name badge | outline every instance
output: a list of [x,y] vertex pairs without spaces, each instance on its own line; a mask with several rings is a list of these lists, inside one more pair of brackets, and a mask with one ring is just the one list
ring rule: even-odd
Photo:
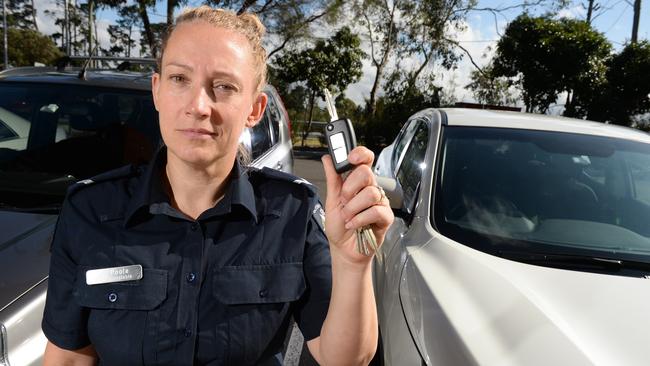
[[106,268],[90,270],[86,271],[86,281],[87,285],[121,282],[138,280],[142,279],[143,275],[142,265],[131,265],[127,266]]

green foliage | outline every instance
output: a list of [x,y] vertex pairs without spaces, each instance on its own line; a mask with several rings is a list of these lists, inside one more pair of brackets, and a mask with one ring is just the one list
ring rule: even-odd
[[[565,91],[573,94],[576,101],[586,98],[589,91],[601,84],[605,76],[605,61],[610,54],[611,46],[604,36],[590,27],[586,22],[572,19],[553,19],[549,17],[531,17],[524,13],[509,24],[504,35],[498,43],[497,54],[494,61],[494,75],[516,78],[521,89],[523,98],[529,112],[536,111],[545,112],[551,103],[555,102],[559,93]],[[572,99],[567,102],[567,110],[576,113],[572,105]]]
[[[50,38],[36,31],[23,29],[10,28],[8,31],[8,56],[9,64],[14,67],[23,66],[33,66],[36,61],[44,64],[51,65],[60,57],[63,55]],[[4,41],[0,36],[0,48],[4,47]]]
[[286,53],[276,61],[277,77],[289,83],[296,82],[305,82],[306,86],[317,95],[323,97],[322,90],[325,88],[343,91],[347,86],[360,78],[362,65],[361,61],[365,54],[361,49],[359,37],[351,33],[349,27],[343,27],[330,39],[326,41],[321,40],[316,43],[314,47],[302,51]]
[[601,88],[593,91],[594,97],[590,106],[588,118],[600,121],[606,121],[621,125],[632,125],[632,115],[650,112],[650,44],[647,40],[641,42],[628,44],[620,53],[613,56],[609,62],[606,77],[606,81]]
[[480,71],[476,70],[471,72],[471,78],[472,82],[465,87],[472,91],[473,96],[479,103],[489,105],[506,106],[516,104],[517,97],[511,89],[512,83],[508,78],[502,77],[495,77],[493,69],[493,65],[491,63]]
[[26,0],[5,0],[7,9],[7,22],[8,28],[32,29],[36,29],[36,26],[34,22],[35,10],[32,6],[33,2]]

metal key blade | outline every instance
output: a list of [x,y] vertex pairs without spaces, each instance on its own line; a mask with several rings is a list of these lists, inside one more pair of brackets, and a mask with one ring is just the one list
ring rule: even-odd
[[331,94],[329,90],[325,88],[323,91],[325,96],[326,105],[328,112],[331,121],[335,121],[339,119],[337,111]]

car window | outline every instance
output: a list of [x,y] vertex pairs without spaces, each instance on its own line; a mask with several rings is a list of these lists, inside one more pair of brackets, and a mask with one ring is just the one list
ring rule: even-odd
[[5,140],[12,139],[18,137],[18,135],[11,129],[9,127],[3,120],[0,120],[0,142]]
[[404,197],[405,209],[410,213],[417,196],[418,189],[422,178],[422,173],[425,166],[425,155],[429,140],[429,130],[427,124],[421,121],[417,121],[414,125],[414,132],[413,137],[404,153],[404,157],[396,175],[398,181],[402,189]]
[[397,138],[396,137],[394,148],[391,159],[391,171],[395,173],[395,170],[399,164],[399,161],[402,155],[403,150],[406,145],[410,140],[417,124],[417,120],[409,120],[405,125],[400,132]]
[[[0,203],[18,207],[60,203],[69,184],[130,163],[140,163],[148,161],[160,141],[157,117],[150,92],[136,90],[57,84],[15,83],[0,83],[0,115],[11,115],[12,130],[22,134],[18,144],[0,145]],[[16,194],[16,187],[27,190],[31,194]]]
[[555,132],[485,128],[447,127],[445,133],[438,189],[436,202],[435,225],[445,234],[463,243],[483,243],[487,249],[497,245],[549,252],[590,250],[608,254],[625,253],[633,255],[650,255],[650,226],[647,219],[650,215],[650,144],[613,138]]
[[256,159],[267,152],[273,145],[271,130],[271,125],[268,110],[266,110],[263,117],[252,129],[251,132],[251,143],[252,155],[253,159]]

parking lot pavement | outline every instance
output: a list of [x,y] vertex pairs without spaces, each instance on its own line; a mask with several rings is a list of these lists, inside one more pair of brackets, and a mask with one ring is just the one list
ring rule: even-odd
[[325,150],[294,150],[294,174],[305,179],[317,187],[321,199],[324,204],[326,197],[326,182],[322,163],[320,159],[322,155],[328,152]]

